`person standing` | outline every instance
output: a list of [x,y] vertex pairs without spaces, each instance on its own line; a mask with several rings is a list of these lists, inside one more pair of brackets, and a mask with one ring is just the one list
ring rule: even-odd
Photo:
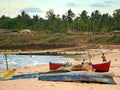
[[106,59],[104,53],[102,55],[103,62],[106,62]]

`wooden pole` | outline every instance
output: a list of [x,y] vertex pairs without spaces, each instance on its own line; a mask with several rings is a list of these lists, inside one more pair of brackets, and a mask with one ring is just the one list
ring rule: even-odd
[[32,57],[32,54],[30,49],[30,57]]
[[7,58],[7,54],[5,54],[6,66],[8,72],[8,63]]

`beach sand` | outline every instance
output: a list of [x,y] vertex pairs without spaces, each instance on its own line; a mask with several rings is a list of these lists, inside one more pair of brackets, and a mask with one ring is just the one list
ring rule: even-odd
[[[120,49],[90,49],[89,51],[92,56],[91,60],[93,64],[94,63],[98,63],[102,62],[101,55],[102,57],[102,53],[105,53],[105,56],[108,61],[111,60],[111,64],[109,73],[113,74],[113,77],[116,83],[116,85],[103,84],[95,83],[89,83],[73,82],[61,82],[45,81],[41,81],[37,79],[39,78],[31,79],[26,79],[12,80],[0,81],[0,90],[120,90]],[[18,74],[30,73],[37,72],[44,72],[49,71],[49,66],[47,65],[39,65],[35,66],[25,67],[17,68],[16,74],[15,72],[16,76]],[[81,63],[82,58],[78,58],[77,61],[71,62],[75,64],[76,63]],[[89,61],[89,58],[86,56],[82,56],[85,58]]]

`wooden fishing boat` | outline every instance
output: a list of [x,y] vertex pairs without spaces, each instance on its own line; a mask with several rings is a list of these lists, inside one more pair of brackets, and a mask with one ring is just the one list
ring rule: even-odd
[[39,75],[44,74],[57,73],[58,73],[71,72],[68,70],[51,70],[53,71],[44,72],[34,73],[26,74],[16,75],[12,76],[9,80],[23,79],[37,78],[38,78]]
[[[96,64],[92,64],[93,70],[94,68],[96,72],[108,72],[110,67],[110,63],[112,62],[108,61],[110,62],[104,62]],[[62,67],[66,67],[66,64],[62,63],[55,63],[49,62],[49,66],[50,70],[54,70],[59,68]],[[72,68],[73,71],[78,70],[82,70],[82,65],[80,64],[78,65],[74,65]]]
[[40,75],[38,78],[38,80],[49,81],[64,81],[69,82],[67,81],[72,82],[90,82],[99,83],[112,84],[116,84],[114,80],[113,79],[112,75],[99,73],[93,72],[78,71],[71,71],[73,72],[59,73],[45,74]]

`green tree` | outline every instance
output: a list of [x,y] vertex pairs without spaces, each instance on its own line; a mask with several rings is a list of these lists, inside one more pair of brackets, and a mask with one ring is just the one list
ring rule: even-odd
[[61,24],[61,20],[59,16],[60,15],[55,15],[54,12],[54,11],[55,10],[51,9],[50,10],[46,12],[47,22],[48,26],[48,30],[49,30],[53,33],[61,32],[60,31]]
[[113,14],[114,22],[114,29],[120,29],[120,9],[116,9]]
[[9,23],[10,18],[3,15],[0,19],[0,28],[5,29],[9,29],[8,23]]
[[81,30],[83,31],[87,31],[88,33],[88,29],[89,17],[87,14],[87,11],[85,10],[84,9],[80,15],[80,22]]
[[107,13],[105,14],[103,14],[101,18],[100,26],[101,26],[103,32],[108,32],[110,29],[111,31],[112,25],[113,24],[112,17]]
[[87,15],[87,11],[86,10],[82,11],[82,13],[80,15],[81,21],[82,19],[85,23],[86,22],[88,21],[88,17],[90,16]]
[[91,19],[93,26],[93,31],[96,32],[100,31],[101,29],[99,25],[100,25],[101,18],[101,14],[100,11],[96,10],[94,12],[93,11],[91,15]]
[[32,22],[33,20],[32,24],[33,22],[33,30],[38,31],[41,29],[41,24],[40,23],[39,16],[38,15],[34,15],[33,18]]
[[73,10],[69,9],[66,16],[67,16],[68,26],[69,29],[70,27],[70,25],[73,21],[73,17],[74,19],[75,15],[72,11]]
[[19,14],[16,18],[17,23],[16,21],[17,24],[17,29],[23,29],[24,28],[31,29],[32,24],[30,16],[25,12],[23,11],[22,11],[20,16]]
[[60,32],[67,32],[68,25],[67,16],[66,15],[62,15],[61,24],[61,28]]

